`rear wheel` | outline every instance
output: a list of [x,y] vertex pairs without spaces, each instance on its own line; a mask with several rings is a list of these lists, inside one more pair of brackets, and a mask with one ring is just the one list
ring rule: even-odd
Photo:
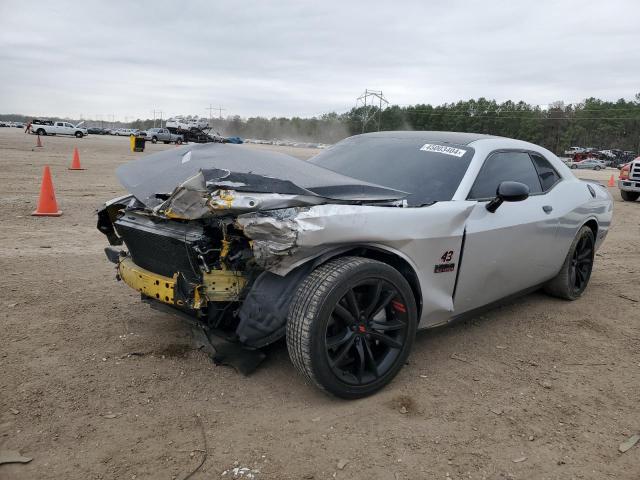
[[405,363],[414,340],[417,323],[417,311],[413,293],[407,281],[397,270],[382,262],[358,257],[343,257],[328,262],[314,270],[302,283],[294,296],[289,311],[286,334],[288,351],[294,366],[318,387],[336,396],[351,399],[370,395],[383,387],[392,380]]
[[624,201],[630,201],[632,202],[637,200],[640,196],[640,192],[633,192],[621,190],[620,192],[621,196]]
[[176,144],[181,145],[183,143],[182,140],[183,139],[178,138],[175,142]]
[[595,250],[595,238],[591,229],[587,226],[583,226],[579,231],[574,240],[570,248],[566,258],[558,275],[545,286],[545,291],[550,295],[569,300],[574,300],[580,297],[588,284],[592,269]]

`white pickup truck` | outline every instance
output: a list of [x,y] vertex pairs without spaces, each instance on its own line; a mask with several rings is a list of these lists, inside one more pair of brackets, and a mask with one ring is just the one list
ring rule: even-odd
[[31,126],[31,131],[36,134],[41,135],[70,135],[81,138],[88,133],[86,128],[80,126],[85,122],[81,122],[75,126],[70,123],[61,121],[56,121],[51,124],[39,124],[33,123]]
[[640,156],[634,160],[622,166],[619,176],[618,185],[623,201],[636,201],[640,196]]

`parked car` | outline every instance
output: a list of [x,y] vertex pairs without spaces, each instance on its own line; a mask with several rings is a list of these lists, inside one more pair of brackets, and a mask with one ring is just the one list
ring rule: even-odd
[[619,173],[618,186],[620,190],[621,196],[624,201],[636,201],[640,196],[640,156],[633,161],[622,166]]
[[587,169],[600,170],[606,168],[605,162],[595,159],[588,159],[578,162],[571,162],[570,167],[572,169]]
[[117,136],[128,136],[135,135],[136,130],[135,129],[127,128],[119,128],[118,130],[117,128],[113,134]]
[[406,362],[417,329],[436,327],[469,315],[504,298],[542,287],[551,295],[570,300],[578,299],[587,288],[596,251],[607,236],[612,216],[612,199],[606,187],[577,179],[553,153],[532,143],[478,134],[442,132],[379,132],[347,138],[305,162],[276,152],[245,149],[225,144],[206,144],[160,152],[118,167],[116,174],[129,194],[106,203],[98,212],[98,229],[108,237],[107,258],[117,265],[117,277],[139,293],[148,305],[197,319],[209,335],[222,335],[240,348],[256,350],[285,337],[289,354],[298,371],[321,389],[345,399],[366,396],[388,384]]
[[153,143],[157,143],[159,141],[163,142],[166,144],[171,143],[182,144],[184,140],[183,134],[176,134],[172,133],[166,128],[151,128],[147,130],[146,135],[146,139]]
[[31,127],[31,132],[41,135],[69,135],[74,136],[77,138],[81,138],[88,134],[88,130],[80,126],[85,122],[81,122],[76,125],[67,122],[60,121],[44,123],[36,123],[33,120]]
[[103,135],[105,131],[104,130],[103,128],[99,127],[88,127],[87,130],[89,134]]

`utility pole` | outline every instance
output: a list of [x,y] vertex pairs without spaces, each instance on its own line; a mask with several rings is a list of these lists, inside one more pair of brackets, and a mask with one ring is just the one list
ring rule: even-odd
[[208,108],[204,109],[209,111],[209,120],[208,124],[211,129],[212,125],[212,110],[215,108],[210,104]]
[[213,107],[211,103],[208,107],[204,109],[209,111],[209,126],[212,127],[212,111],[214,110],[218,110],[219,112],[219,118],[221,121],[222,117],[222,111],[226,111],[226,109],[222,108],[221,104],[217,107]]
[[160,116],[160,128],[162,128],[162,116],[163,112],[158,110],[155,110],[154,108],[153,112],[154,118],[153,117],[154,123],[153,122],[154,129],[156,126],[156,115],[159,114]]
[[[377,107],[378,111],[377,130],[380,131],[381,127],[381,116],[383,104],[384,103],[386,108],[389,104],[389,103],[384,96],[382,91],[378,91],[365,89],[365,91],[361,96],[357,98],[356,105],[356,109],[362,104],[362,133],[364,133],[367,124],[372,118],[375,122],[375,111],[376,107],[375,103],[378,103]],[[371,102],[367,102],[370,98]]]

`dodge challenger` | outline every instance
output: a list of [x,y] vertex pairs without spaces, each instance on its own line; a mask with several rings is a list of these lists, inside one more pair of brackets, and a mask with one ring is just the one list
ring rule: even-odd
[[145,301],[191,317],[210,330],[245,349],[259,349],[284,337],[293,364],[304,377],[324,391],[346,399],[370,395],[391,381],[407,360],[417,330],[443,325],[509,298],[541,287],[550,295],[569,300],[579,299],[588,285],[596,251],[606,237],[612,217],[612,199],[605,186],[579,180],[551,151],[527,142],[480,134],[444,132],[380,132],[349,137],[306,161],[279,153],[223,144],[190,145],[150,155],[118,167],[116,174],[129,195],[106,202],[98,212],[98,229],[108,237],[107,257],[116,264],[117,278],[139,292]]

